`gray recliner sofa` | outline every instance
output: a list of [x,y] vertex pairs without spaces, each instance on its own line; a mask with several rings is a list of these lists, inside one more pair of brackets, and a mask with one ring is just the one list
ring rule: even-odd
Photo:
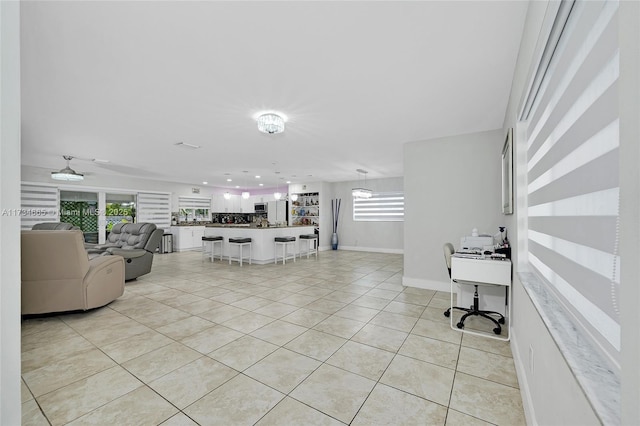
[[164,233],[163,229],[158,229],[154,223],[121,223],[114,225],[105,244],[85,245],[90,257],[102,255],[118,255],[124,257],[125,261],[125,280],[131,280],[150,272],[152,265],[154,252],[158,247]]

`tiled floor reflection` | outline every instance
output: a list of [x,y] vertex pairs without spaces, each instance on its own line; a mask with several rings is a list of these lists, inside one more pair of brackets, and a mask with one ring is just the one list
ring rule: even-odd
[[284,265],[239,265],[202,260],[199,251],[156,255],[152,273],[126,284],[125,294],[108,306],[88,312],[27,319],[22,322],[22,408],[24,425],[142,424],[147,425],[378,425],[453,425],[480,424],[517,425],[525,423],[514,363],[508,343],[452,331],[442,312],[449,302],[449,294],[401,286],[403,260],[401,255],[341,251],[332,251]]

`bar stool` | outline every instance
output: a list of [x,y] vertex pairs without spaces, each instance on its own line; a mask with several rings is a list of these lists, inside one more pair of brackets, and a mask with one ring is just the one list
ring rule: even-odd
[[[310,254],[315,254],[316,259],[318,255],[318,234],[304,234],[299,236],[300,245],[304,241],[308,242],[305,253],[308,259]],[[302,249],[300,247],[298,255],[300,258],[303,253]]]
[[224,238],[221,236],[202,236],[202,258],[207,254],[206,247],[207,243],[211,243],[210,259],[213,263],[214,259],[214,251],[216,243],[220,243],[220,259],[222,262],[223,254],[223,250]]
[[287,256],[287,247],[292,245],[292,256],[294,263],[296,258],[295,249],[296,236],[286,236],[284,237],[274,237],[274,264],[277,264],[278,258],[278,245],[282,245],[282,262],[284,266]]
[[[249,248],[249,264],[251,264],[251,259],[252,239],[248,237],[242,237],[240,238],[229,238],[229,264],[231,264],[232,260],[239,261],[241,267],[243,263],[243,247],[248,244]],[[239,257],[235,258],[231,256],[231,245],[239,247]]]

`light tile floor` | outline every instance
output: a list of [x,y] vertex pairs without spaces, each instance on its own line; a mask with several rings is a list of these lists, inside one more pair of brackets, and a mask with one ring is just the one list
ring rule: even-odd
[[199,251],[156,255],[152,273],[126,284],[126,294],[106,307],[82,313],[27,319],[22,322],[22,408],[24,425],[70,424],[147,425],[334,425],[347,424],[440,425],[525,424],[523,408],[512,356],[508,343],[453,331],[443,313],[449,302],[449,294],[401,286],[403,258],[399,255],[341,251],[332,251],[284,265],[229,265],[225,262],[202,260]]

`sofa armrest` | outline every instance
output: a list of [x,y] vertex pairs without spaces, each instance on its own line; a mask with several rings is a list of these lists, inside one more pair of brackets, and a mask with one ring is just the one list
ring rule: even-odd
[[124,258],[117,256],[99,256],[89,261],[90,266],[86,276],[84,277],[85,282],[90,282],[93,276],[102,272],[106,268],[113,267],[120,268],[120,267],[124,268]]
[[110,248],[106,250],[109,254],[121,256],[127,259],[132,259],[141,257],[145,255],[147,251],[143,249],[126,249],[114,248]]

